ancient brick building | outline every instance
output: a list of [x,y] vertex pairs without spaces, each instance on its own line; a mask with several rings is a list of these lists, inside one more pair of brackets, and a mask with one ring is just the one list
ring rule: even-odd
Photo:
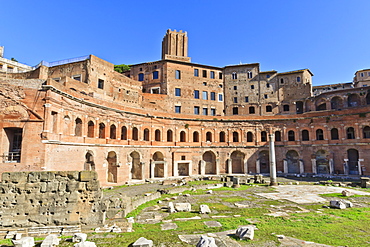
[[281,174],[329,174],[370,175],[370,147],[370,122],[368,118],[370,107],[369,80],[370,70],[358,70],[352,85],[332,90],[322,90],[314,96],[312,86],[312,73],[307,69],[286,72],[260,71],[259,63],[220,67],[192,63],[187,51],[188,43],[187,33],[168,30],[162,44],[162,59],[154,62],[131,65],[131,69],[123,75],[114,70],[114,65],[92,55],[53,63],[41,63],[32,71],[10,74],[0,73],[0,130],[1,172],[22,171],[95,170],[102,185],[120,184],[138,182],[148,179],[159,179],[188,176],[258,173],[269,173],[268,134],[275,134],[277,172]]

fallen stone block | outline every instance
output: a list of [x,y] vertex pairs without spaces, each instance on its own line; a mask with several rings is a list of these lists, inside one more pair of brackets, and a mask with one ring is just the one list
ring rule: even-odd
[[87,237],[87,234],[83,233],[75,233],[72,238],[72,242],[82,242],[86,241]]
[[217,247],[216,242],[215,244],[215,239],[212,237],[205,236],[201,236],[201,237],[199,241],[196,246],[197,247]]
[[174,206],[176,211],[181,212],[190,212],[191,210],[191,204],[189,203],[175,203]]
[[238,228],[235,234],[241,240],[248,240],[246,239],[253,240],[254,238],[254,227],[252,226],[246,226]]
[[173,202],[169,202],[168,208],[168,212],[171,213],[175,213],[176,212]]
[[143,237],[141,237],[134,243],[133,243],[132,247],[152,247],[153,245],[153,241],[151,240],[149,240]]
[[211,213],[211,211],[208,205],[200,205],[200,213],[203,214],[207,214]]
[[348,197],[354,195],[351,191],[345,190],[343,190],[342,193],[343,196]]
[[96,244],[94,242],[86,241],[84,242],[82,242],[74,244],[74,247],[96,247]]
[[44,240],[40,246],[41,247],[53,247],[59,245],[60,239],[59,239],[57,234],[51,234],[47,236]]
[[15,247],[31,247],[35,246],[34,239],[33,237],[24,237],[18,240],[12,240],[12,242],[14,246]]
[[330,201],[330,207],[334,208],[343,209],[351,207],[353,207],[353,206],[352,202],[345,200],[336,200],[334,201]]

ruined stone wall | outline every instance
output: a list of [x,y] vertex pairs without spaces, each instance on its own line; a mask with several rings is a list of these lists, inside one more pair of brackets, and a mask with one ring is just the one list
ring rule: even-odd
[[102,194],[96,172],[84,171],[80,172],[76,171],[60,171],[58,172],[19,172],[3,173],[0,185],[0,224],[4,227],[26,227],[58,225],[95,225],[104,223],[104,214],[101,209],[101,204]]

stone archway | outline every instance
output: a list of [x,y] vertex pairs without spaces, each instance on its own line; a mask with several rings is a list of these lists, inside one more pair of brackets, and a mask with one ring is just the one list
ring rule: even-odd
[[269,160],[269,152],[266,150],[259,152],[258,157],[260,169],[260,173],[270,173]]
[[347,150],[348,166],[348,171],[349,175],[359,175],[359,155],[358,150],[354,149],[349,149]]
[[117,161],[117,156],[115,152],[114,151],[110,151],[107,156],[108,165],[107,180],[108,182],[113,183],[117,183],[117,166],[118,168]]
[[165,177],[165,163],[163,154],[160,152],[158,151],[153,154],[153,160],[151,166],[152,164],[152,177],[157,178],[161,178]]
[[217,174],[216,169],[216,157],[214,153],[210,151],[208,151],[203,154],[203,160],[205,163],[204,171],[206,175],[213,174]]
[[84,170],[90,171],[94,171],[95,169],[94,157],[92,151],[88,151],[85,156]]
[[234,174],[243,174],[244,172],[244,162],[245,154],[240,151],[235,151],[231,154],[230,159],[231,157],[231,169],[232,169],[231,173]]
[[140,160],[140,154],[137,152],[135,151],[130,154],[131,160],[131,179],[135,179],[142,180],[143,178],[143,169],[142,164]]
[[288,173],[294,173],[298,174],[300,173],[299,160],[299,156],[296,150],[291,150],[286,153],[286,157],[287,167]]
[[322,150],[318,150],[315,155],[316,163],[316,170],[317,174],[330,174],[330,172],[329,161],[327,157],[328,155],[326,151]]

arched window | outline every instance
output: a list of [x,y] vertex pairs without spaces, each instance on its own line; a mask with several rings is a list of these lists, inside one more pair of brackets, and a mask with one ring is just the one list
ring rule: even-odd
[[271,105],[267,105],[266,108],[266,112],[272,112],[272,106]]
[[219,133],[219,142],[225,142],[226,140],[225,135],[225,131],[224,133],[223,131]]
[[316,140],[324,140],[324,134],[322,129],[317,129],[316,132]]
[[133,127],[132,132],[132,139],[136,141],[138,141],[138,129],[135,127]]
[[233,133],[233,142],[239,142],[239,133],[235,131]]
[[295,132],[292,130],[291,129],[288,133],[288,141],[295,141]]
[[167,130],[167,142],[173,142],[173,134],[172,130]]
[[194,131],[193,134],[193,142],[199,142],[199,133],[196,131]]
[[155,141],[161,141],[161,132],[158,128],[156,131],[155,129]]
[[253,142],[253,136],[252,132],[247,132],[247,142]]
[[275,131],[275,141],[277,142],[281,141],[281,132],[279,131]]
[[309,131],[307,130],[302,130],[302,141],[309,141]]
[[110,127],[110,139],[116,139],[116,127],[113,123]]
[[207,132],[206,135],[206,141],[208,142],[212,142],[212,133],[211,132]]
[[261,134],[261,142],[266,142],[267,140],[267,132],[266,131],[262,131]]
[[82,136],[82,120],[80,118],[76,118],[75,123],[75,136]]
[[334,110],[339,110],[343,108],[343,102],[342,98],[341,98],[337,96],[336,96],[332,98],[331,101],[331,109]]
[[370,94],[369,92],[366,96],[366,104],[369,105],[370,105]]
[[237,74],[238,73],[234,72],[232,74],[232,79],[236,80],[237,78]]
[[104,123],[100,123],[99,126],[99,138],[105,138],[105,124]]
[[331,131],[331,140],[338,140],[339,138],[338,129],[336,128],[332,128]]
[[363,138],[370,138],[370,127],[368,126],[367,126],[363,128]]
[[93,138],[94,136],[94,123],[91,121],[89,121],[88,124],[88,130],[87,137]]
[[145,128],[147,129],[144,129],[144,134],[143,132],[144,136],[143,138],[144,140],[145,141],[149,141],[149,129]]
[[255,107],[251,106],[249,108],[249,114],[255,114]]
[[349,127],[349,129],[348,127],[346,131],[347,135],[347,139],[355,139],[355,132],[353,127]]
[[121,140],[127,140],[127,130],[126,126],[122,126],[121,131]]
[[180,142],[186,142],[186,135],[185,131],[181,131],[180,134]]
[[356,107],[360,106],[360,98],[358,94],[350,94],[348,97],[348,107]]
[[252,71],[247,71],[247,75],[248,79],[251,79],[253,76]]

